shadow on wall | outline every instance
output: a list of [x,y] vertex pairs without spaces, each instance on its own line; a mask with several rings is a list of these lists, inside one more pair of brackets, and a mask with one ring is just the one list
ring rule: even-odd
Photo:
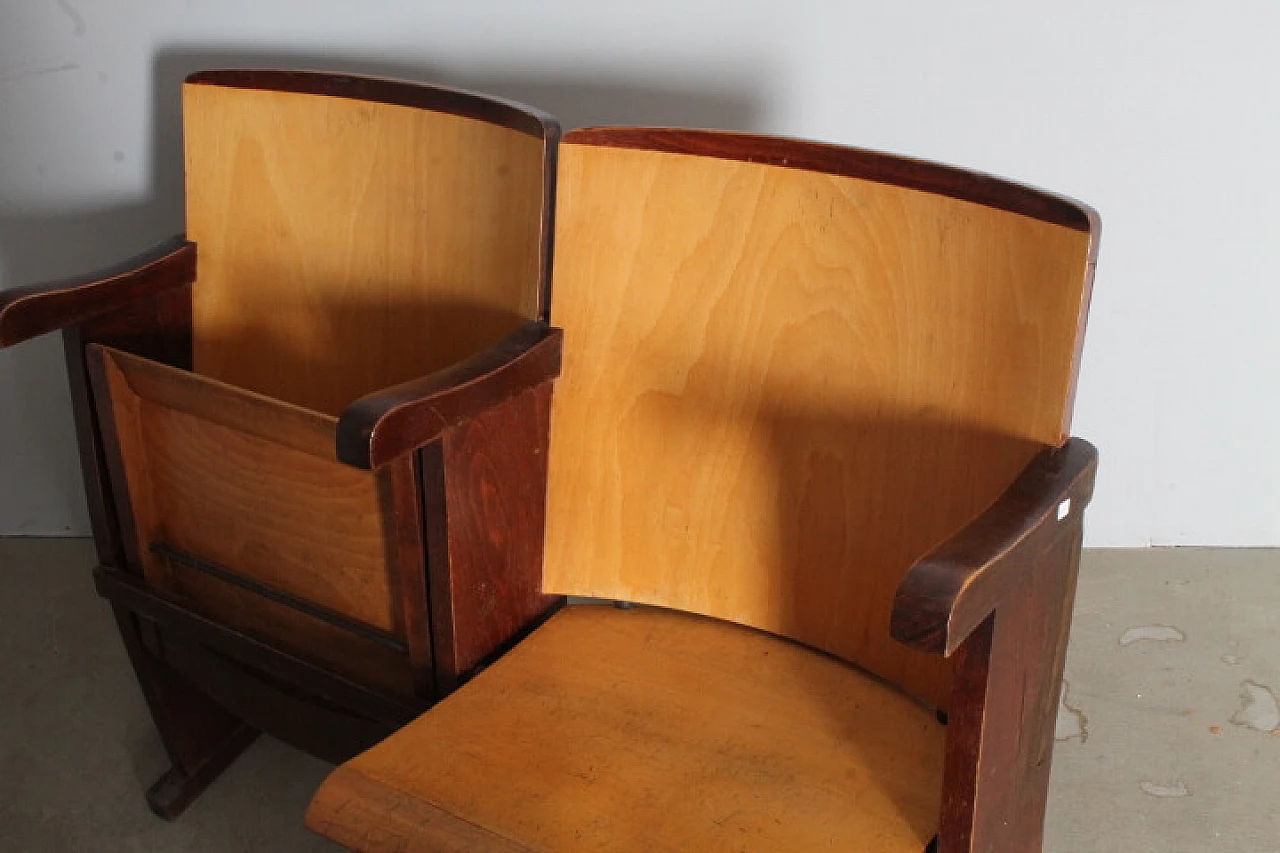
[[[148,196],[133,204],[49,215],[27,213],[13,204],[0,213],[0,287],[11,287],[88,272],[137,253],[184,229],[181,81],[191,72],[220,67],[299,68],[389,77],[468,88],[521,101],[557,116],[565,129],[600,124],[691,126],[748,131],[759,129],[768,66],[746,62],[734,67],[707,67],[704,82],[692,78],[679,84],[633,76],[627,70],[596,67],[568,71],[563,63],[549,66],[545,60],[488,62],[477,59],[469,72],[422,62],[389,61],[352,55],[260,50],[223,46],[177,46],[159,49],[153,64],[151,174]],[[41,471],[48,471],[66,506],[83,505],[69,440],[72,434],[61,350],[54,340],[44,340],[5,353],[13,368],[12,398],[0,402],[11,410],[23,454]]]

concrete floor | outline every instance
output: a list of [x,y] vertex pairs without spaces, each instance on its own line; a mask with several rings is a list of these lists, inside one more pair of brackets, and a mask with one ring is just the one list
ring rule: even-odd
[[[1273,688],[1280,689],[1280,550],[1097,551],[1086,554],[1067,670],[1068,687],[1059,720],[1046,853],[1183,853],[1280,851],[1280,713]],[[298,853],[341,850],[302,827],[305,805],[329,768],[274,741],[260,740],[178,820],[167,824],[150,815],[141,793],[167,766],[106,607],[94,594],[87,570],[93,561],[88,543],[78,540],[0,539],[0,849],[2,853],[178,851]]]

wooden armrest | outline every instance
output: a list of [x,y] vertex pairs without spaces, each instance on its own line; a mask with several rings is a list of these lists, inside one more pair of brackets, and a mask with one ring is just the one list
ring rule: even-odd
[[1025,581],[1025,569],[1036,554],[1037,533],[1081,514],[1092,495],[1097,459],[1095,447],[1083,440],[1073,438],[1061,447],[1043,450],[996,502],[970,524],[913,565],[898,589],[892,615],[891,630],[893,638],[917,650],[948,656],[955,652],[975,628],[994,612],[1007,595]]
[[194,282],[196,266],[196,246],[180,234],[125,262],[83,277],[0,291],[0,347],[6,347],[120,308],[129,303],[173,287]]
[[443,431],[507,399],[560,375],[562,332],[540,321],[531,321],[484,352],[435,373],[364,396],[347,407],[338,420],[337,455],[340,462],[364,469],[375,469],[438,438]]

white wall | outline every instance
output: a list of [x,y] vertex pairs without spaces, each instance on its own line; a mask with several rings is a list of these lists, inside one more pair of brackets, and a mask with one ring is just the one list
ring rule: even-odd
[[[0,288],[69,273],[122,257],[182,228],[176,84],[187,70],[218,65],[255,64],[358,70],[459,83],[520,98],[559,114],[567,126],[589,123],[686,124],[783,133],[905,153],[990,171],[1080,197],[1102,211],[1104,236],[1075,429],[1099,445],[1104,459],[1088,535],[1092,545],[1280,544],[1280,451],[1275,448],[1280,333],[1280,108],[1280,5],[1271,0],[1033,3],[1022,0],[921,0],[914,2],[659,0],[627,4],[581,0],[434,2],[426,0],[0,0]],[[56,338],[0,352],[0,533],[82,533],[87,530]]]

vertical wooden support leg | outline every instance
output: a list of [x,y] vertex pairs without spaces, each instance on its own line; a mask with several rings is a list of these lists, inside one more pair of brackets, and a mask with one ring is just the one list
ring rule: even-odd
[[158,816],[169,820],[176,817],[241,753],[252,743],[258,733],[198,691],[162,662],[152,649],[162,641],[153,625],[125,609],[113,604],[117,624],[160,736],[173,765],[147,792],[148,804]]
[[442,439],[421,450],[421,462],[431,617],[438,695],[447,695],[464,679],[515,642],[563,604],[563,597],[541,594],[541,580],[552,381],[548,381],[511,398],[446,433]]
[[1056,715],[1077,581],[1082,538],[1082,513],[1077,512],[1073,521],[1049,528],[1026,563],[1026,582],[1017,595],[1001,604],[992,617],[973,633],[956,654],[956,686],[948,724],[949,736],[939,853],[1037,853],[1042,847]]

